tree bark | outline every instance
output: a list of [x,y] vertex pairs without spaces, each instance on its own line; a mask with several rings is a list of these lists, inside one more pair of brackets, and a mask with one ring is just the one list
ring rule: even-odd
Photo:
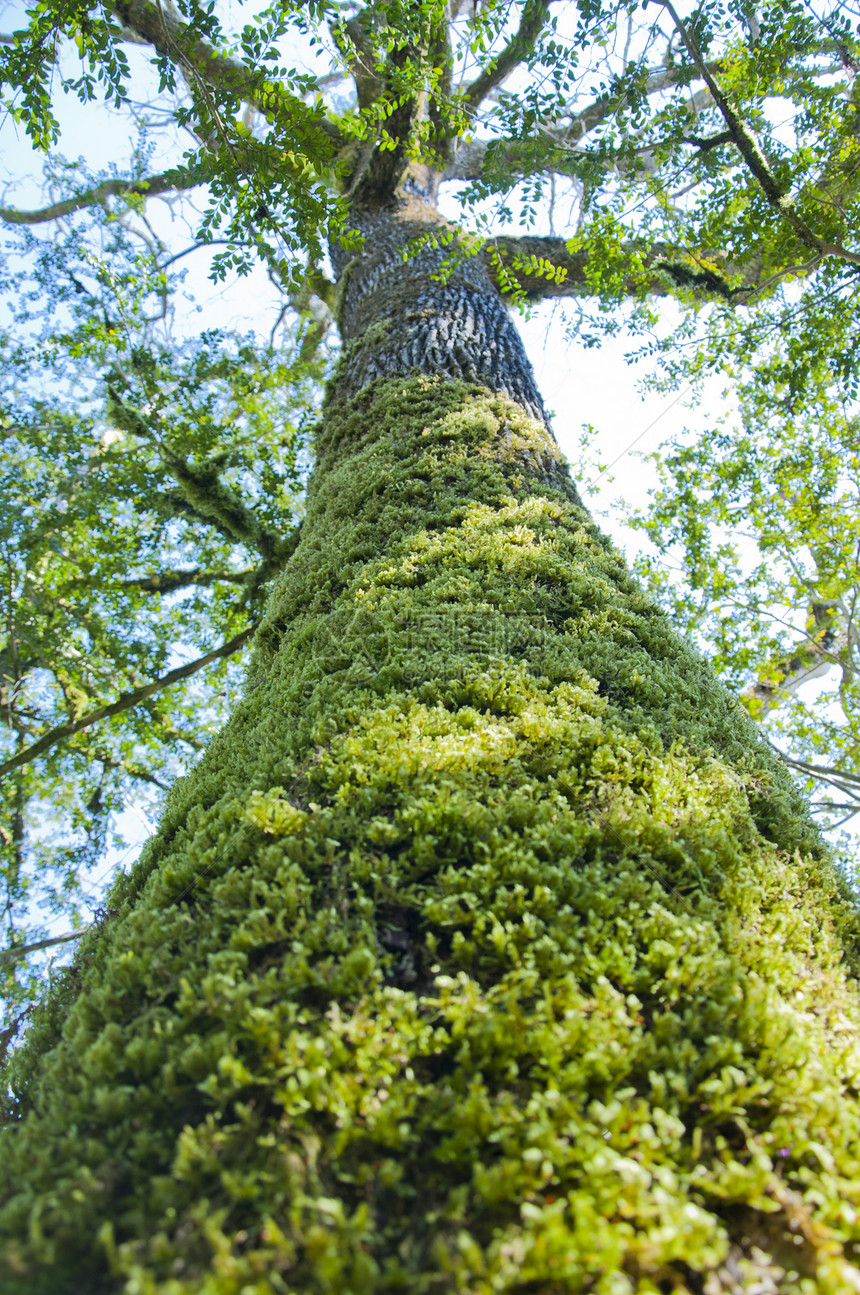
[[[433,206],[415,197],[398,209],[357,214],[354,224],[364,240],[364,251],[355,257],[335,244],[331,254],[340,285],[339,328],[346,349],[336,384],[340,399],[349,399],[377,379],[391,379],[419,373],[436,378],[474,383],[505,397],[549,429],[547,417],[524,346],[482,256],[460,252],[450,237],[450,228]],[[581,502],[564,467],[572,499]],[[448,237],[440,247],[430,240]]]
[[551,433],[522,347],[479,261],[465,259],[443,283],[438,249],[402,261],[404,239],[441,227],[431,207],[414,205],[355,219],[366,236],[362,254],[336,252],[345,350],[325,408],[300,542],[279,580],[259,633],[244,700],[192,775],[174,790],[159,834],[113,894],[99,930],[85,934],[73,969],[40,1009],[10,1068],[2,1207],[6,1292],[302,1292],[700,1292],[857,1290],[858,1012],[845,958],[854,956],[854,917],[786,775],[743,713],[640,590],[582,509]]

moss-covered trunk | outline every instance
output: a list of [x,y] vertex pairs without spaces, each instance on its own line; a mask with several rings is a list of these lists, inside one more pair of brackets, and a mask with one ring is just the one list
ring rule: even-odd
[[66,987],[43,1006],[13,1066],[9,1126],[3,1134],[5,1293],[167,1295],[564,1292],[858,1292],[858,1001],[844,965],[855,921],[783,774],[737,706],[643,596],[579,505],[502,305],[469,261],[445,286],[428,277],[436,252],[402,267],[390,217],[373,217],[366,255],[341,266],[347,351],[325,413],[301,543],[273,594],[243,702],[196,772],[174,791],[160,834],[112,897],[110,916],[85,942]]

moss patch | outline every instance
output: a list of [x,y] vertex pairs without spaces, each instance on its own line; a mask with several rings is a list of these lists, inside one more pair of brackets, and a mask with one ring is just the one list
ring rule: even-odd
[[117,914],[85,943],[68,986],[44,1006],[12,1068],[3,1155],[4,1291],[221,1295],[392,1292],[715,1292],[742,1288],[812,1293],[860,1290],[854,1259],[860,1209],[858,1003],[844,967],[856,920],[788,782],[741,711],[641,593],[575,502],[553,443],[512,405],[480,389],[413,378],[376,386],[347,408],[330,401],[302,539],[273,596],[242,703],[195,773],[174,791],[160,835],[110,901]]

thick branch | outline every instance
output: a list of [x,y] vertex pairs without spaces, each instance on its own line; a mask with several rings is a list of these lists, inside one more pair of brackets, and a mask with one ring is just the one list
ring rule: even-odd
[[333,23],[330,28],[334,40],[353,77],[359,109],[365,109],[381,96],[384,90],[384,80],[381,74],[377,52],[367,26],[370,15],[365,8],[341,26]]
[[124,712],[140,704],[170,686],[198,672],[210,663],[235,654],[253,635],[255,627],[251,627],[237,635],[219,648],[185,665],[178,667],[161,678],[149,684],[121,695],[114,703],[89,712],[77,719],[55,727],[31,745],[0,765],[0,777],[30,762],[67,738],[90,727],[96,723]]
[[760,720],[770,711],[778,707],[785,696],[796,691],[804,684],[827,673],[839,660],[838,652],[847,644],[840,607],[835,603],[812,603],[810,620],[815,632],[811,632],[787,654],[761,671],[758,679],[741,695],[751,703],[755,718]]
[[12,947],[0,952],[0,967],[10,965],[31,953],[79,939],[86,932],[83,930]]
[[[409,140],[423,110],[423,95],[402,94],[395,97],[384,124],[385,132],[392,143],[390,147],[372,147],[356,171],[350,185],[350,195],[356,207],[374,209],[387,206],[409,166]],[[398,80],[408,69],[414,53],[409,46],[392,51],[386,69],[388,75],[383,84],[382,94],[396,90]]]
[[[150,576],[135,577],[120,581],[113,587],[122,588],[135,588],[144,592],[167,593],[190,586],[208,586],[217,582],[246,583],[255,573],[255,569],[247,569],[239,572],[205,571],[199,568],[167,571]],[[88,580],[75,580],[74,584],[88,584]]]
[[113,370],[114,382],[109,387],[112,414],[118,424],[138,437],[155,440],[159,446],[165,466],[177,482],[178,490],[165,493],[159,497],[165,507],[177,515],[189,513],[215,527],[228,538],[257,548],[269,564],[284,560],[293,550],[296,531],[283,536],[273,529],[262,525],[252,508],[248,507],[237,492],[223,482],[216,467],[209,463],[194,464],[173,453],[161,443],[158,413],[141,414],[139,410],[123,400],[119,385],[128,386],[128,380],[118,365]]
[[[497,236],[486,247],[483,254],[500,289],[508,292],[513,288],[530,299],[570,297],[595,294],[601,290],[589,273],[590,253],[584,250],[570,251],[562,238],[527,236]],[[632,264],[637,258],[643,269],[632,269],[623,289],[629,295],[671,296],[682,290],[701,300],[721,299],[739,302],[749,299],[761,284],[761,265],[757,262],[741,267],[712,253],[701,254],[721,263],[719,271],[708,264],[697,264],[695,254],[666,244],[656,243],[644,248],[632,243],[628,247]],[[554,276],[548,272],[547,262],[562,273]],[[733,287],[731,282],[743,275],[743,285]]]
[[164,452],[164,460],[178,484],[181,498],[187,502],[195,515],[215,525],[218,530],[228,538],[256,548],[270,564],[284,557],[289,547],[292,531],[285,537],[272,528],[263,526],[253,509],[246,505],[237,492],[224,483],[217,472],[207,465],[189,464],[180,457]]
[[337,126],[280,86],[268,84],[243,63],[219,53],[207,42],[201,39],[169,9],[151,0],[113,0],[110,7],[123,24],[142,37],[160,53],[197,76],[206,84],[234,94],[269,120],[290,117],[292,126],[300,128],[309,153],[324,151],[334,142],[341,143],[340,131]]
[[109,196],[134,197],[151,197],[167,192],[191,188],[203,182],[208,177],[199,170],[192,171],[175,169],[158,175],[132,181],[120,179],[104,180],[94,187],[44,208],[33,211],[19,211],[13,208],[0,208],[0,220],[10,224],[36,224],[58,219],[85,208],[103,204]]
[[530,54],[548,16],[550,7],[549,0],[526,0],[518,30],[510,42],[464,91],[463,98],[468,109],[474,113],[489,93],[504,81],[517,66]]

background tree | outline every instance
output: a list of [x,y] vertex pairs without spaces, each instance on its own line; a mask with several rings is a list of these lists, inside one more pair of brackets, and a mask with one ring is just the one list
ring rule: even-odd
[[21,955],[32,945],[55,947],[45,919],[62,912],[65,931],[88,921],[102,902],[106,847],[127,851],[128,805],[155,814],[162,794],[220,724],[239,676],[240,655],[264,606],[266,586],[294,545],[320,367],[285,345],[278,349],[214,332],[168,346],[162,319],[178,287],[159,269],[157,256],[122,224],[102,217],[47,245],[26,238],[16,273],[6,264],[19,301],[16,336],[7,336],[4,352],[3,558],[4,576],[3,714],[8,736],[3,772],[4,818],[2,841],[7,941],[5,999],[13,1019],[32,994],[39,968]]
[[[246,269],[253,250],[321,330],[333,308],[345,346],[317,438],[317,467],[298,544],[283,529],[289,498],[266,525],[239,489],[271,493],[254,444],[215,450],[216,431],[228,418],[255,433],[259,391],[287,400],[257,351],[223,357],[211,336],[177,359],[127,341],[99,359],[111,437],[89,435],[99,461],[128,436],[148,492],[176,522],[192,515],[233,546],[171,569],[220,587],[255,548],[246,602],[292,551],[259,630],[245,697],[190,779],[173,792],[162,827],[43,1006],[10,1068],[6,1271],[22,1289],[240,1290],[551,1289],[855,1289],[857,1064],[842,1035],[857,1006],[845,973],[854,917],[779,764],[589,526],[549,434],[532,375],[497,293],[634,301],[634,323],[652,328],[654,295],[714,304],[698,364],[723,362],[721,318],[748,309],[747,362],[775,327],[810,343],[815,312],[792,317],[797,280],[826,295],[833,378],[851,382],[855,113],[847,87],[857,42],[847,19],[784,4],[756,14],[715,6],[684,20],[665,2],[642,21],[636,11],[578,8],[563,31],[545,4],[457,13],[440,6],[269,9],[232,34],[208,10],[133,3],[86,14],[43,7],[5,45],[15,111],[41,145],[55,134],[49,96],[59,36],[75,35],[84,70],[67,82],[87,97],[100,77],[118,102],[126,97],[125,40],[154,48],[162,88],[188,87],[176,118],[200,143],[153,175],[112,176],[8,223],[33,224],[94,205],[207,186],[201,238],[219,242],[215,275]],[[535,213],[548,178],[569,180],[579,226],[571,238],[495,233],[490,219]],[[352,103],[303,68],[286,68],[278,45],[291,30],[319,42],[327,18],[331,52],[352,75]],[[472,233],[453,227],[436,206],[440,184],[457,181]],[[87,714],[60,667],[53,680],[73,739]],[[768,113],[775,103],[797,105],[790,130]],[[802,401],[812,388],[801,367],[791,383]],[[23,748],[6,762],[13,776],[29,762]]]
[[806,780],[825,825],[850,822],[860,810],[856,696],[858,565],[857,506],[857,422],[848,393],[834,382],[826,333],[822,328],[802,398],[790,389],[794,371],[777,351],[752,372],[742,370],[729,398],[738,415],[724,416],[707,436],[678,443],[660,462],[661,485],[647,514],[641,509],[636,520],[655,545],[660,556],[643,563],[643,574],[668,604],[677,623],[708,642],[714,663],[782,751],[784,760]]

